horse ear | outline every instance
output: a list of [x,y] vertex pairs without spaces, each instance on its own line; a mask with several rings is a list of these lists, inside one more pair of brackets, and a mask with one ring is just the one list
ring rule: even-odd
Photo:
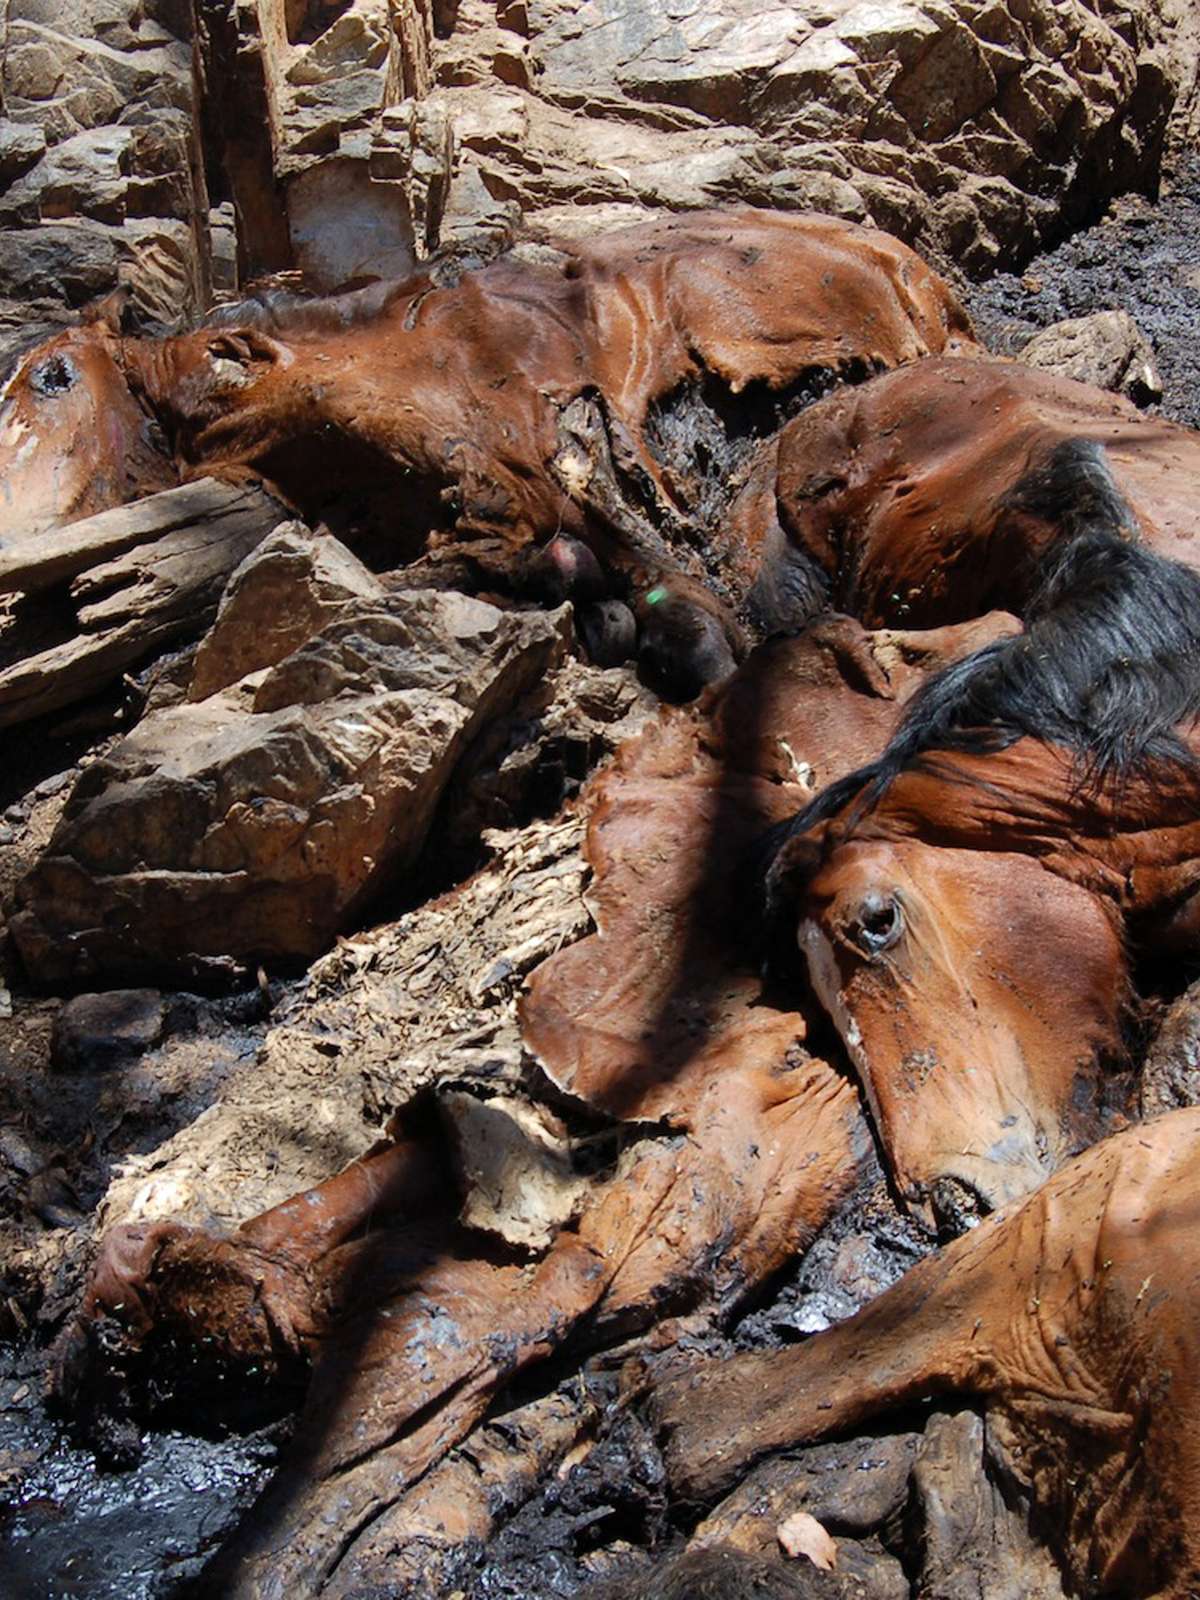
[[255,366],[288,367],[294,358],[286,346],[253,327],[235,327],[217,330],[208,340],[208,354],[211,361],[230,363],[247,371]]
[[130,301],[130,290],[124,286],[119,286],[108,294],[85,305],[80,312],[80,320],[82,324],[101,327],[114,334],[119,334],[123,331],[124,317]]

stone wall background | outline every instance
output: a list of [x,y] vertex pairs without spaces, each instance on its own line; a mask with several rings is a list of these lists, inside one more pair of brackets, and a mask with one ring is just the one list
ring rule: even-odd
[[1018,266],[1037,249],[1097,215],[1112,195],[1156,184],[1172,125],[1183,137],[1196,132],[1197,19],[1187,0],[661,0],[143,0],[9,0],[0,35],[0,341],[10,348],[123,282],[143,320],[175,327],[221,294],[280,273],[315,290],[405,271],[415,259],[441,249],[492,250],[517,233],[574,234],[668,210],[736,202],[870,219],[972,277]]

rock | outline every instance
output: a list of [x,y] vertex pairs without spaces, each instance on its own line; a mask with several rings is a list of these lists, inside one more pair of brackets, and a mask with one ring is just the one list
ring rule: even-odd
[[211,262],[213,292],[233,292],[237,283],[237,244],[235,219],[232,206],[227,203],[221,206],[211,208],[209,214],[209,231],[211,246]]
[[1200,1104],[1200,984],[1194,983],[1168,1007],[1147,1052],[1139,1083],[1139,1111],[1144,1118],[1179,1107]]
[[97,222],[77,220],[41,225],[25,232],[11,227],[0,229],[0,294],[18,299],[38,296],[51,283],[68,304],[77,307],[109,290],[116,281],[122,249],[119,229]]
[[80,995],[66,1002],[55,1018],[51,1046],[52,1064],[62,1071],[99,1071],[128,1063],[161,1041],[166,1015],[162,996],[153,989],[132,989]]
[[304,524],[295,520],[281,525],[232,572],[221,600],[216,620],[197,651],[188,698],[196,702],[230,685],[248,674],[273,665],[313,636],[345,600],[380,598],[384,591],[380,583],[344,545],[330,535],[313,534]]
[[390,32],[387,7],[376,0],[358,0],[346,10],[340,13],[310,47],[301,52],[285,73],[286,82],[293,85],[311,85],[325,82],[342,75],[348,70],[377,68],[387,59]]
[[134,135],[129,128],[102,128],[86,130],[51,147],[36,167],[13,185],[3,199],[3,213],[29,223],[86,216],[107,223],[122,223],[126,213],[127,176]]
[[[330,290],[348,282],[377,277],[404,278],[414,266],[413,230],[404,188],[395,182],[372,177],[367,160],[337,158],[317,164],[300,173],[288,185],[288,212],[295,259],[312,288]],[[372,74],[359,74],[378,94],[379,82]]]
[[[5,225],[0,256],[0,292],[20,298],[45,295],[76,306],[111,289],[121,277],[145,312],[173,324],[207,299],[207,237],[202,225],[203,163],[199,153],[198,81],[193,71],[189,18],[174,18],[175,30],[148,16],[136,0],[75,0],[67,7],[25,0],[8,24],[5,41],[6,121],[0,134],[0,184],[12,184],[0,202]],[[155,289],[156,260],[146,249],[146,233],[128,234],[122,226],[131,218],[159,218],[158,236],[184,257],[166,301]]]
[[1034,335],[1019,353],[1019,359],[1027,364],[1075,380],[1125,395],[1141,406],[1161,400],[1164,388],[1156,367],[1152,347],[1131,316],[1123,310],[1107,310],[1057,323]]
[[0,186],[8,186],[39,161],[46,147],[45,134],[40,128],[12,121],[6,117],[0,119]]
[[157,711],[82,776],[43,858],[17,889],[21,908],[11,924],[23,961],[39,982],[78,981],[92,974],[190,974],[239,962],[301,963],[321,952],[374,891],[399,880],[417,861],[445,786],[471,739],[549,672],[565,651],[565,613],[508,613],[460,594],[425,591],[346,601],[315,637],[274,666],[204,700]]

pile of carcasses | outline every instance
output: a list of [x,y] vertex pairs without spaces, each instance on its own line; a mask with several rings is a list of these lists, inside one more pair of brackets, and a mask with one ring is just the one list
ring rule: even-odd
[[[1200,438],[1104,392],[985,354],[949,288],[900,243],[841,221],[740,211],[689,216],[309,303],[262,297],[174,339],[125,335],[114,305],[22,356],[3,393],[4,537],[21,560],[115,507],[199,476],[262,480],[296,515],[366,551],[387,580],[226,676],[191,697],[219,732],[218,695],[242,699],[237,750],[181,763],[142,729],[89,775],[19,897],[13,932],[32,974],[53,983],[187,972],[189,959],[309,960],[368,914],[379,873],[415,870],[427,833],[410,825],[452,782],[468,719],[443,740],[432,798],[413,779],[412,698],[434,671],[446,706],[469,671],[429,630],[489,662],[540,607],[573,606],[566,647],[606,672],[635,670],[667,702],[589,776],[570,813],[585,819],[591,921],[513,987],[523,1053],[505,1226],[484,1225],[459,1123],[415,1094],[374,1151],[306,1192],[224,1230],[144,1215],[111,1228],[58,1353],[57,1386],[67,1407],[128,1412],[148,1364],[200,1358],[250,1386],[298,1381],[307,1393],[285,1465],[206,1580],[223,1596],[350,1595],[385,1567],[486,1533],[498,1513],[471,1475],[531,1483],[571,1457],[597,1423],[549,1390],[519,1469],[483,1436],[520,1378],[618,1348],[634,1405],[657,1430],[674,1504],[709,1505],[762,1456],[940,1396],[977,1402],[1073,1593],[1184,1596],[1200,1585],[1200,1334],[1198,1113],[1147,1094],[1135,1028],[1139,992],[1186,974],[1200,928],[1200,544]],[[686,1359],[817,1238],[878,1159],[896,1199],[941,1247],[850,1319],[782,1351]],[[346,716],[351,692],[361,743],[323,744],[299,799],[252,757],[254,718]],[[550,1224],[521,1233],[523,1183],[557,1195]],[[149,822],[152,794],[171,794],[172,832]],[[430,588],[474,597],[438,611]]]

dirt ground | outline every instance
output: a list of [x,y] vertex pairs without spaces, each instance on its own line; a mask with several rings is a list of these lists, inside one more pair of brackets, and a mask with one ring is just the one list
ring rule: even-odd
[[1033,260],[1019,273],[1001,273],[965,290],[968,307],[984,342],[997,354],[1016,354],[1036,332],[1056,322],[1107,309],[1128,311],[1152,345],[1164,387],[1161,414],[1192,427],[1200,427],[1200,155],[1179,160],[1156,201],[1132,194],[1117,202],[1103,221]]

